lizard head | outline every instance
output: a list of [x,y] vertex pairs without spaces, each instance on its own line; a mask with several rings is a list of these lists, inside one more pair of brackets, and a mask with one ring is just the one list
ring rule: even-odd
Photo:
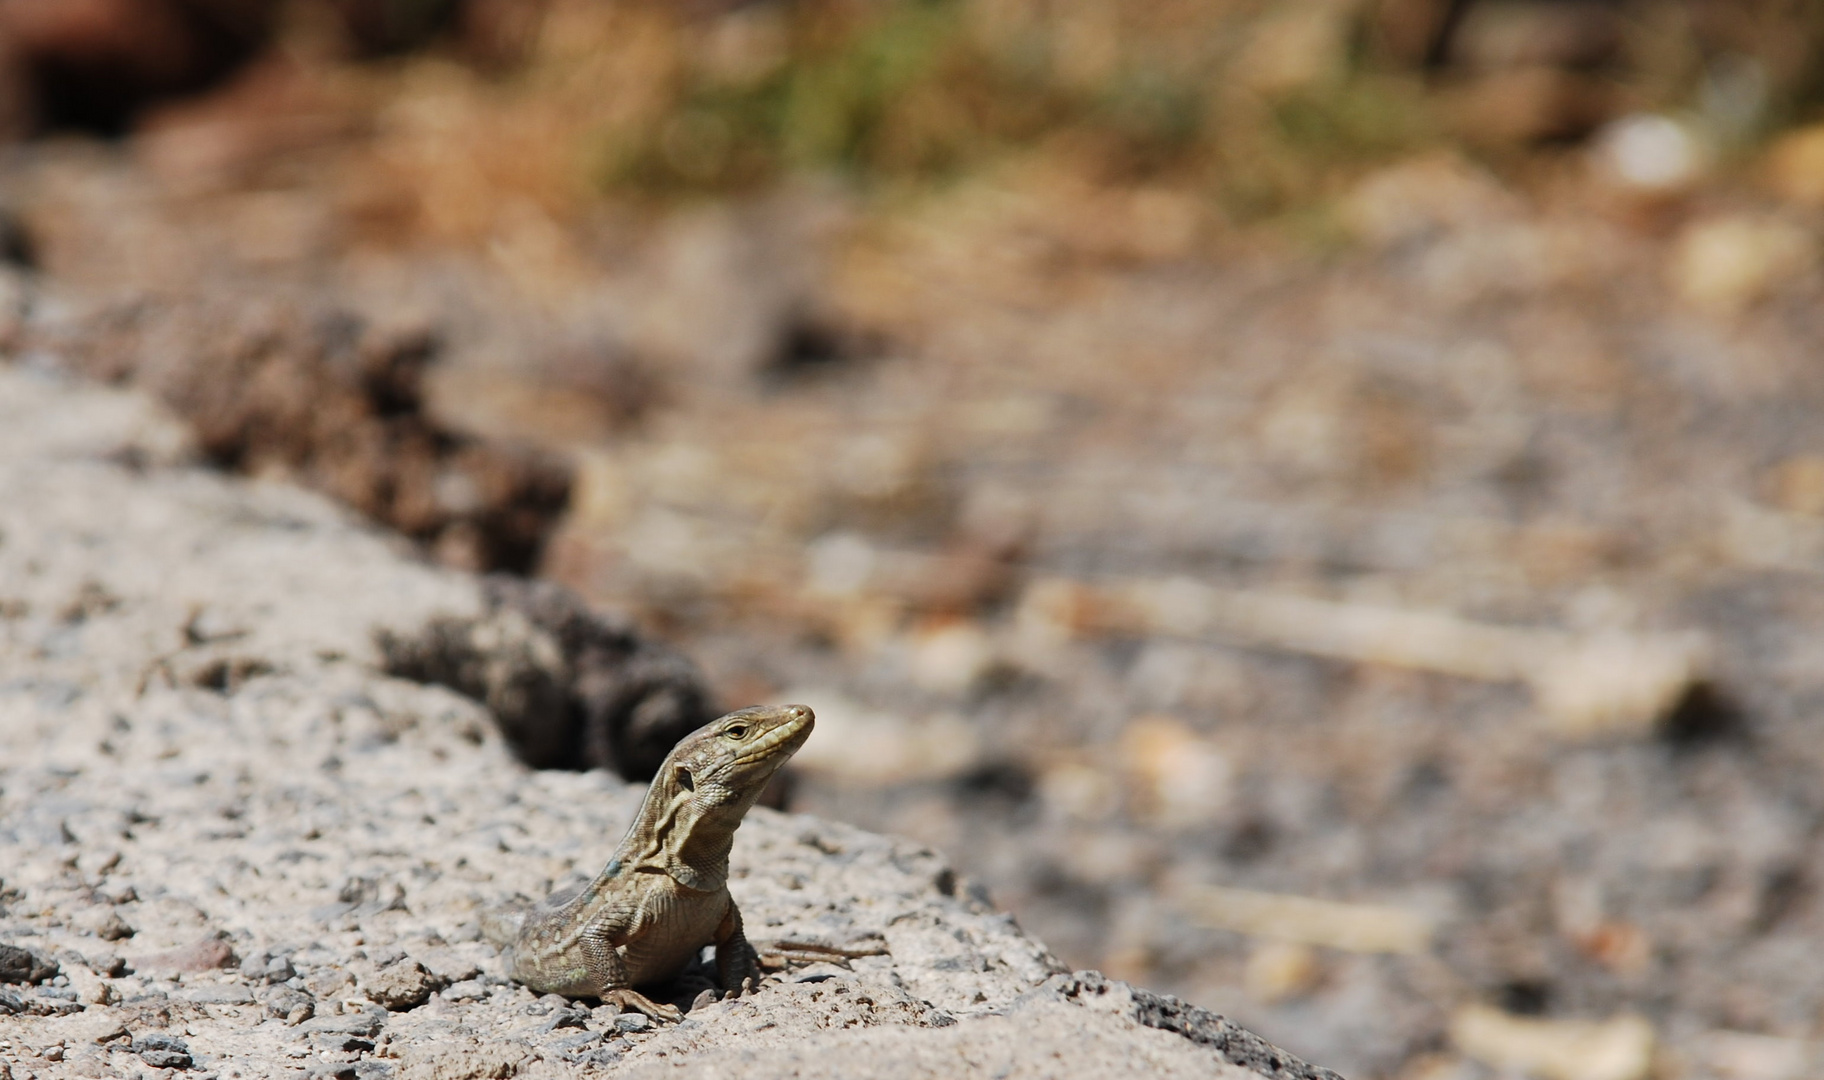
[[752,707],[732,712],[697,730],[678,744],[661,767],[658,781],[671,788],[672,802],[681,812],[677,819],[714,818],[737,823],[758,798],[770,778],[805,742],[815,725],[812,709],[802,705]]
[[687,736],[669,753],[653,780],[641,810],[605,874],[611,878],[626,872],[656,871],[665,873],[687,888],[706,891],[724,887],[734,833],[771,778],[807,739],[814,725],[813,711],[802,704],[748,708],[727,714]]

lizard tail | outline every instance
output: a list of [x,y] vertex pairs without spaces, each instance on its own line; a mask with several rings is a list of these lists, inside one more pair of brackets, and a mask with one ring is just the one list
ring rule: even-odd
[[530,910],[530,904],[522,901],[516,901],[484,912],[480,919],[481,930],[484,938],[499,946],[508,946],[515,942]]

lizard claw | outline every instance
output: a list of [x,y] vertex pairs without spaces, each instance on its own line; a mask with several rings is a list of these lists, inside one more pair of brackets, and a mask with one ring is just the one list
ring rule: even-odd
[[674,1005],[654,1002],[639,992],[626,988],[605,990],[600,997],[603,1004],[617,1006],[622,1012],[633,1011],[641,1012],[653,1019],[676,1023],[682,1019],[683,1013]]

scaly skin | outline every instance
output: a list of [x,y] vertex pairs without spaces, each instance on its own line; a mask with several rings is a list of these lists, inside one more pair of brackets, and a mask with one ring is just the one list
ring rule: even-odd
[[715,944],[719,985],[734,996],[756,987],[761,975],[759,958],[743,934],[741,916],[727,888],[728,857],[736,830],[770,778],[809,737],[815,718],[807,706],[747,708],[727,715],[687,736],[672,751],[655,776],[639,814],[604,870],[582,892],[558,905],[551,901],[523,913],[518,923],[496,924],[490,936],[509,938],[511,977],[535,991],[590,998],[672,1021],[680,1018],[676,1006],[656,1003],[632,988],[675,975],[707,944]]

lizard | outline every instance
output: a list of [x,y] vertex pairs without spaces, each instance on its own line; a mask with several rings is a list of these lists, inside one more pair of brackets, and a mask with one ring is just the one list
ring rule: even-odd
[[579,894],[497,912],[484,926],[490,938],[507,947],[510,977],[537,992],[587,998],[668,1021],[682,1018],[676,1006],[652,1001],[634,988],[675,975],[707,944],[715,945],[718,982],[724,993],[736,997],[757,987],[761,976],[760,957],[744,935],[741,916],[727,888],[728,860],[735,832],[773,774],[803,745],[815,725],[812,709],[802,705],[745,708],[723,716],[682,739],[666,757],[628,831],[604,869]]

